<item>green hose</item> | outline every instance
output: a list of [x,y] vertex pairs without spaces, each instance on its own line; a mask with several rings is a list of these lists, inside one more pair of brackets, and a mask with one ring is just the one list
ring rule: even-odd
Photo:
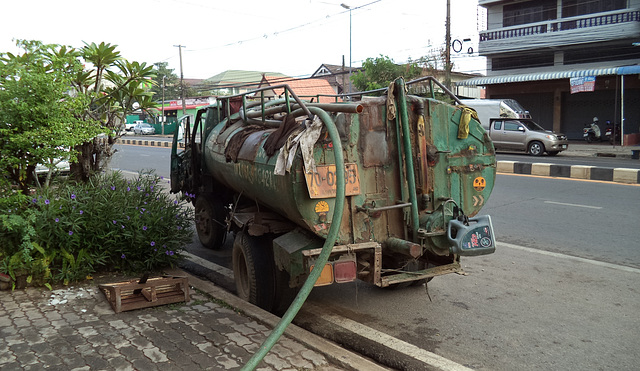
[[[345,194],[345,184],[344,171],[336,171],[336,196],[334,210],[329,232],[322,249],[310,274],[291,305],[271,333],[252,357],[242,369],[248,371],[254,370],[276,343],[297,314],[309,295],[327,262],[338,235],[344,208]],[[333,147],[336,169],[344,169],[344,162],[342,148],[339,134],[336,127],[328,113],[316,107],[308,107],[308,110],[312,113],[319,116],[325,125],[333,143]],[[297,110],[291,114],[298,114]]]

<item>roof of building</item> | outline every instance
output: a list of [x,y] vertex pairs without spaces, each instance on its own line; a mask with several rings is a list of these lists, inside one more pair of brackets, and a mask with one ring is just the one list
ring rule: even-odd
[[[298,97],[303,98],[307,98],[319,95],[335,95],[335,92],[331,86],[326,80],[317,78],[295,79],[284,79],[281,77],[264,75],[259,87],[276,86],[276,85],[287,84]],[[335,98],[327,97],[320,97],[320,103],[326,103],[335,102]],[[275,95],[282,95],[284,92],[284,88],[280,88],[276,89],[273,89]]]
[[195,86],[201,84],[204,80],[205,79],[188,78],[184,78],[183,80],[186,86]]
[[276,77],[287,77],[284,74],[276,72],[244,71],[246,70],[228,70],[208,78],[204,82],[208,84],[219,85],[228,85],[249,84],[253,83],[258,84],[261,80],[263,75],[265,74]]
[[323,64],[310,76],[315,77],[316,77],[328,75],[332,75],[339,74],[344,72],[348,72],[349,68],[348,65],[344,67],[340,65]]

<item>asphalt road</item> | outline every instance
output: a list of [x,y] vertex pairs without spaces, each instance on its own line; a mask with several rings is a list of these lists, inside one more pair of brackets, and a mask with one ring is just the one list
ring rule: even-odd
[[[640,360],[637,350],[640,346],[640,294],[637,283],[640,278],[640,251],[637,240],[640,218],[637,211],[640,204],[640,186],[609,183],[506,175],[499,175],[493,193],[483,211],[492,215],[499,244],[495,254],[463,259],[463,266],[468,275],[449,275],[435,278],[428,286],[391,290],[380,289],[360,282],[315,288],[296,322],[392,366],[403,369],[420,369],[424,366],[410,356],[389,350],[384,342],[368,340],[381,334],[391,335],[421,350],[431,352],[473,369],[486,370],[583,370],[588,369],[635,370]],[[168,149],[122,146],[121,151],[111,164],[124,170],[135,171],[153,166],[155,161],[165,161],[157,173],[168,176]],[[230,258],[230,245],[220,251],[205,250],[195,243],[188,250],[228,268]],[[232,283],[224,267],[217,272],[203,272],[223,286],[232,289]],[[362,334],[344,330],[344,321],[354,321]],[[343,318],[336,322],[327,318]],[[368,330],[375,335],[367,337]]]
[[[482,370],[629,370],[637,368],[640,356],[634,349],[640,346],[640,334],[636,331],[640,323],[640,294],[637,283],[640,276],[640,253],[636,236],[640,222],[637,211],[640,204],[640,187],[636,186],[558,179],[546,179],[499,174],[494,192],[482,212],[491,214],[499,243],[496,253],[488,256],[464,258],[463,263],[467,276],[449,275],[435,278],[428,286],[428,295],[424,286],[399,290],[383,290],[360,283],[319,287],[312,292],[309,302],[329,313],[340,315],[471,368]],[[318,315],[303,313],[297,321],[336,341],[342,341],[340,326],[318,319]],[[404,369],[419,369],[409,361],[400,359],[395,361]],[[371,344],[366,343],[356,350],[373,357]],[[349,343],[359,343],[350,338]]]
[[524,176],[498,174],[494,190],[482,212],[492,216],[495,232],[499,241],[617,264],[640,268],[640,250],[638,246],[638,230],[640,226],[640,186],[575,180],[564,178],[536,178]]
[[116,152],[113,156],[110,163],[110,168],[122,170],[136,173],[143,170],[154,169],[159,176],[169,177],[170,173],[170,149],[168,148],[139,146],[115,144],[114,147]]

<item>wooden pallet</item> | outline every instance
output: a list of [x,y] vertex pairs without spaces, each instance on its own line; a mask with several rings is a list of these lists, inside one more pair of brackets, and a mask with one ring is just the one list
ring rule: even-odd
[[118,313],[125,311],[169,304],[179,302],[187,302],[190,300],[189,295],[189,287],[187,277],[172,276],[163,276],[165,277],[151,278],[142,283],[137,280],[100,285],[99,288],[103,293],[115,312]]

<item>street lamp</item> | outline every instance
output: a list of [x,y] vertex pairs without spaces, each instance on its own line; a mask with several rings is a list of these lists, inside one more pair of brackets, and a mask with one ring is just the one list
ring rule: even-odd
[[352,25],[351,8],[350,6],[343,3],[339,5],[345,9],[349,10],[349,23],[350,27],[349,34],[349,93],[350,95],[352,91],[351,86],[352,60]]
[[162,97],[161,110],[162,114],[161,119],[161,129],[162,135],[164,135],[165,123],[164,109],[165,93],[165,81],[166,75],[163,75],[162,80]]

